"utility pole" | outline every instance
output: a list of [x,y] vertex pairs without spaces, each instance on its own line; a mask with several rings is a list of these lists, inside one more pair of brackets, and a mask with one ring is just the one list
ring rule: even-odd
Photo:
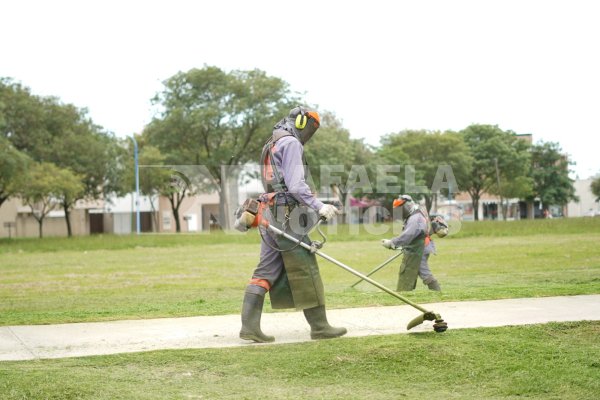
[[139,174],[138,151],[138,145],[134,135],[130,137],[134,144],[134,153],[135,175],[135,184],[136,190],[135,197],[136,219],[136,234],[139,235],[140,233],[140,216],[139,183]]
[[[503,215],[503,219],[506,220],[506,216],[505,214],[503,198],[501,193],[500,182],[500,177],[499,172],[498,161],[497,156],[494,160],[495,162],[495,166],[497,182],[498,194],[500,198],[500,211],[501,209]],[[499,216],[498,214],[498,218],[499,220]]]

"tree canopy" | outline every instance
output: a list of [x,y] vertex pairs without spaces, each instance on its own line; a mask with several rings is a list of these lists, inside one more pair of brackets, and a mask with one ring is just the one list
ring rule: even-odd
[[[440,191],[447,195],[450,190],[454,195],[464,188],[471,172],[472,156],[461,134],[453,132],[446,132],[419,130],[405,130],[397,133],[387,135],[382,138],[382,144],[379,154],[383,160],[399,163],[405,167],[409,166],[412,171],[405,171],[405,183],[410,187],[405,187],[404,190],[417,198],[425,197],[427,209],[431,209],[433,198]],[[414,171],[414,182],[410,179]]]
[[26,170],[30,160],[25,154],[15,149],[9,141],[5,138],[0,136],[0,206],[13,195],[15,195],[22,182]]
[[532,193],[530,199],[539,198],[543,209],[547,210],[550,205],[565,205],[571,200],[576,200],[575,189],[573,183],[574,182],[569,176],[569,161],[562,151],[559,144],[554,142],[541,142],[531,147],[531,177],[533,181]]
[[87,115],[87,110],[78,108],[70,104],[64,104],[54,97],[40,97],[32,94],[29,89],[4,77],[0,82],[0,136],[10,142],[15,149],[22,152],[36,162],[51,163],[59,167],[68,169],[77,175],[83,184],[84,190],[79,192],[75,198],[67,197],[62,205],[65,212],[68,234],[71,235],[71,230],[69,212],[76,201],[83,198],[98,199],[109,193],[124,193],[121,178],[124,151],[118,145],[113,135],[103,131],[101,127],[94,124]]

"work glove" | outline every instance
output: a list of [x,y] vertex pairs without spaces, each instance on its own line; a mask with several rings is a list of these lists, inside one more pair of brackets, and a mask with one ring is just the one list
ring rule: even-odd
[[320,217],[322,217],[326,219],[324,220],[328,220],[341,212],[334,206],[330,204],[325,204],[320,208],[318,212]]
[[398,248],[393,244],[392,240],[386,239],[382,239],[381,242],[382,246],[388,249],[395,250]]

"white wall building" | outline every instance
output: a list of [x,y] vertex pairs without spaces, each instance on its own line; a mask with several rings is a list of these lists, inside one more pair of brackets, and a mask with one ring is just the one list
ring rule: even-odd
[[594,178],[589,178],[587,179],[579,179],[574,182],[574,185],[576,194],[579,198],[579,202],[569,202],[567,208],[567,215],[570,217],[578,217],[600,215],[600,203],[596,201],[596,199],[591,190],[591,184]]

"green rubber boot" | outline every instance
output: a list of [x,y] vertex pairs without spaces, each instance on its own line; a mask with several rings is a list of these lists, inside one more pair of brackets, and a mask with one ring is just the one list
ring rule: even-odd
[[313,308],[303,310],[305,317],[311,328],[311,339],[326,339],[339,337],[347,333],[346,328],[333,327],[328,323],[326,315],[325,306],[318,306]]
[[255,341],[253,342],[264,343],[274,342],[275,338],[272,336],[266,335],[261,331],[260,324],[264,300],[264,296],[246,291],[244,298],[241,317],[242,323],[242,327],[239,335],[241,339]]
[[437,280],[435,279],[434,279],[430,281],[426,283],[426,284],[430,290],[437,291],[441,291],[441,288]]

